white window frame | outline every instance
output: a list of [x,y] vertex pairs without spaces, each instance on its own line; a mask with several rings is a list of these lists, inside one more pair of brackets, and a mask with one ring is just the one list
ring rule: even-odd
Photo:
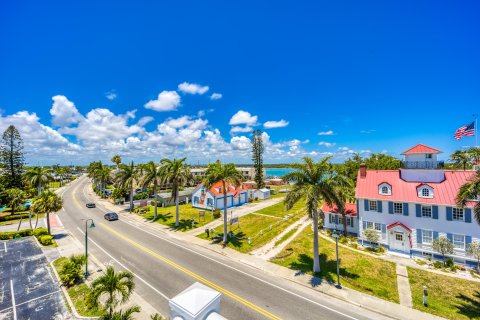
[[421,190],[421,193],[422,197],[427,198],[429,198],[431,196],[430,193],[430,189],[425,187],[424,186]]
[[[452,237],[452,242],[455,249],[461,250],[465,250],[465,236],[463,235],[453,234]],[[462,238],[461,239],[461,240],[458,239]]]
[[[433,240],[433,231],[431,230],[422,230],[422,244],[431,244]],[[430,235],[428,237],[424,237],[428,234]]]
[[334,214],[332,213],[330,213],[329,216],[329,223],[331,224],[335,224]]
[[374,223],[369,221],[366,221],[366,229],[373,229],[374,227]]
[[[398,241],[404,241],[403,237],[403,233],[397,233],[396,231],[395,236],[395,240]],[[400,239],[398,239],[398,236],[402,238]]]
[[[403,203],[399,202],[394,202],[393,205],[393,210],[394,214],[399,214],[403,215]],[[400,208],[400,210],[396,210],[399,208]]]
[[386,183],[383,183],[379,185],[378,189],[378,193],[381,195],[391,195],[391,187],[390,185]]
[[341,215],[337,215],[339,216],[338,219],[338,223],[339,225],[343,225],[343,216]]
[[[433,214],[432,216],[432,206],[425,205],[421,205],[421,217],[424,218],[432,218]],[[424,209],[428,209],[430,211],[428,216],[424,212]]]
[[347,221],[347,226],[350,226],[352,229],[354,226],[354,222],[352,221],[354,221],[353,217],[346,216],[348,217],[346,217]]
[[[464,210],[461,208],[453,207],[452,210],[452,221],[464,221],[465,215]],[[461,214],[461,219],[459,219],[459,217]]]
[[374,223],[374,230],[381,232],[381,223]]
[[378,211],[377,201],[373,200],[369,200],[369,211],[379,212]]

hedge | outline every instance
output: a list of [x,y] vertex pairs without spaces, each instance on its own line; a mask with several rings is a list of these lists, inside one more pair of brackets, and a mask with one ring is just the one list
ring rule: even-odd
[[[0,222],[15,220],[22,218],[25,219],[29,218],[29,213],[26,213],[22,214],[18,214],[12,215],[0,216]],[[32,214],[32,218],[35,217],[35,214]]]
[[20,237],[31,236],[33,235],[33,230],[31,229],[26,229],[25,230],[6,232],[1,232],[0,235],[0,240],[7,240],[15,238],[18,234]]

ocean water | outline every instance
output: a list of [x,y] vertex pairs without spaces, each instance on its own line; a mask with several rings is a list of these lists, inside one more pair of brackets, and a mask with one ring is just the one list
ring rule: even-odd
[[288,173],[293,171],[295,169],[289,168],[266,168],[266,176],[269,177],[282,177]]

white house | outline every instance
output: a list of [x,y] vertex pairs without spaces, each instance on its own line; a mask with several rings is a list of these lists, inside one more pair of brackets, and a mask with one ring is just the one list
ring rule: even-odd
[[[219,209],[224,209],[224,196],[222,190],[222,183],[221,181],[214,184],[210,189],[206,189],[202,183],[194,189],[192,196],[192,207],[197,208],[211,210],[218,208]],[[227,194],[227,208],[231,207],[238,206],[248,203],[248,193],[249,189],[247,185],[242,184],[239,186],[235,186],[231,184],[227,184],[226,188]]]
[[250,189],[249,192],[249,197],[253,199],[265,200],[270,198],[270,189],[264,188],[260,189]]
[[453,243],[455,250],[452,256],[456,261],[472,266],[476,262],[474,258],[466,255],[465,250],[472,241],[480,241],[480,226],[472,218],[472,208],[476,200],[469,202],[465,208],[457,207],[455,199],[460,187],[475,175],[475,171],[443,170],[443,163],[436,161],[436,155],[442,151],[423,145],[418,145],[402,153],[405,159],[400,170],[368,170],[363,164],[358,173],[356,189],[357,207],[359,222],[358,234],[363,240],[364,229],[371,228],[377,230],[381,239],[381,244],[393,251],[417,256],[441,258],[432,248],[432,240],[441,236],[445,236]]
[[[332,230],[337,230],[343,233],[344,227],[343,221],[343,217],[336,206],[329,206],[325,203],[321,209],[324,214],[324,228]],[[347,233],[350,234],[356,235],[358,230],[357,209],[356,205],[348,202],[345,206],[346,219],[347,225]]]

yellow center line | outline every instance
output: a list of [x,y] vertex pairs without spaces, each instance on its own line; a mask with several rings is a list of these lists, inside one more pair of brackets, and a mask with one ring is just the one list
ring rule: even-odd
[[126,241],[163,262],[177,269],[190,276],[198,281],[203,283],[211,287],[229,297],[254,310],[268,318],[276,320],[281,318],[258,306],[241,297],[214,283],[170,260],[149,249],[138,243],[132,240],[118,232],[101,222],[100,225],[118,237]]

